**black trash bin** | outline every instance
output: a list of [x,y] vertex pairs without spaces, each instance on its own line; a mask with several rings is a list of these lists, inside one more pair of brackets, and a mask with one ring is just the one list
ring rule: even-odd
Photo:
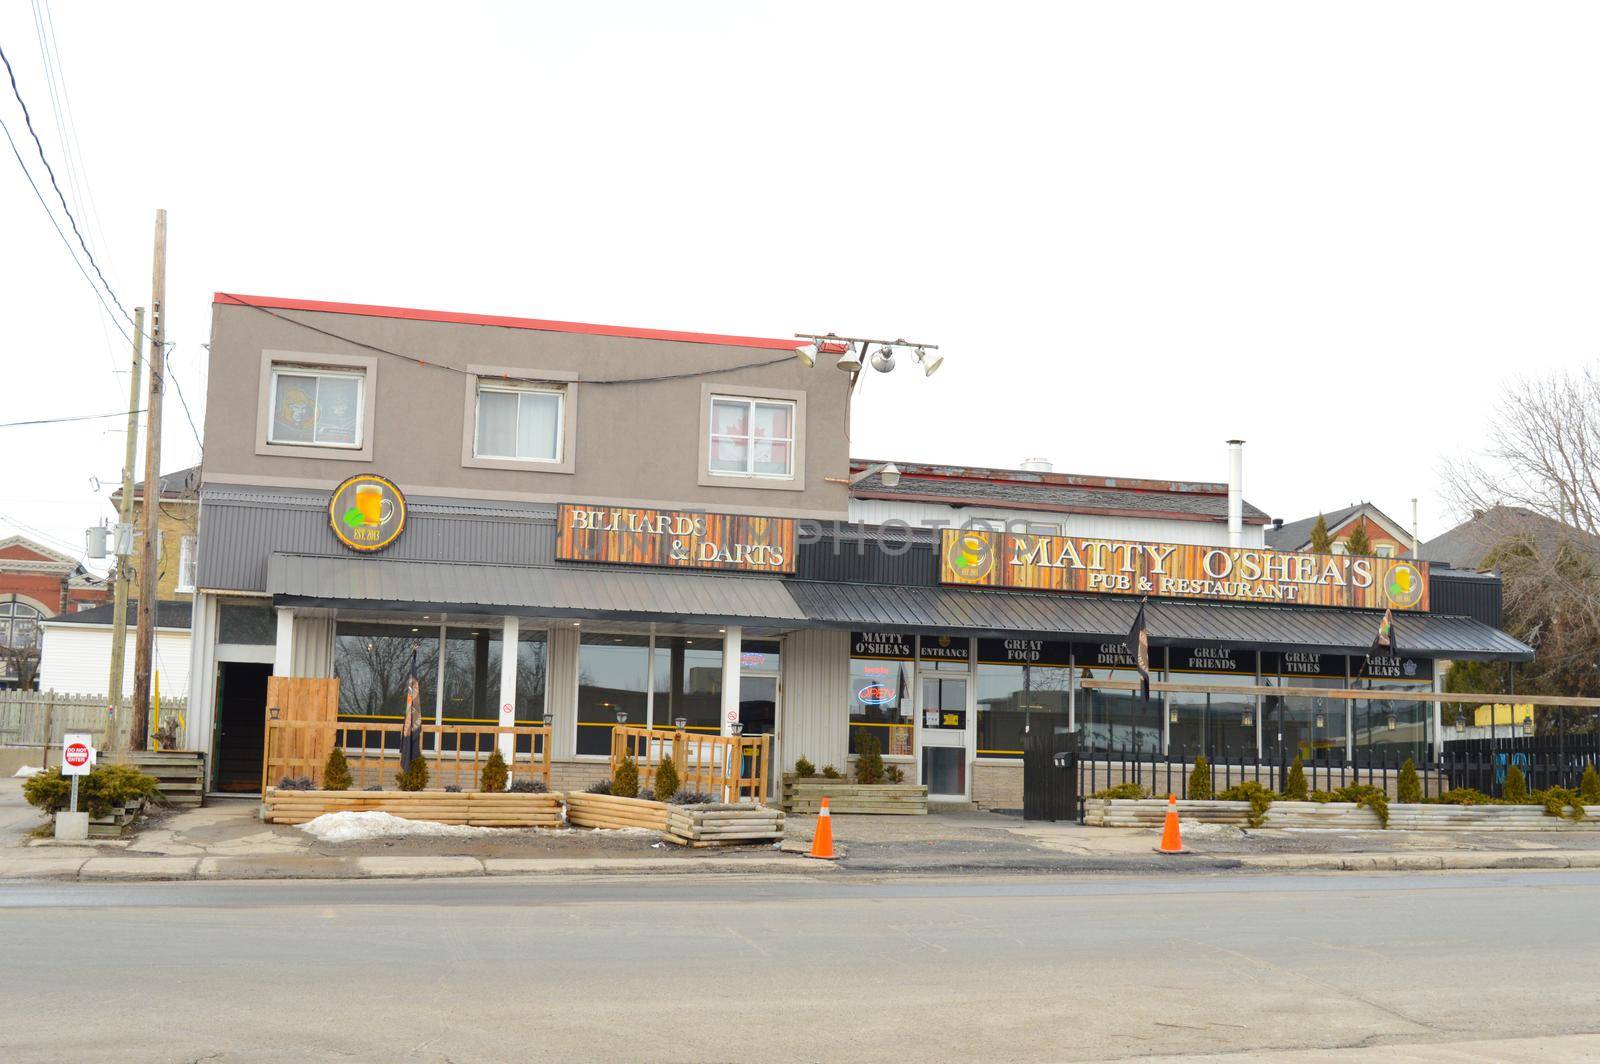
[[1054,821],[1075,820],[1078,816],[1077,776],[1077,735],[1064,726],[1034,725],[1024,737],[1024,819]]

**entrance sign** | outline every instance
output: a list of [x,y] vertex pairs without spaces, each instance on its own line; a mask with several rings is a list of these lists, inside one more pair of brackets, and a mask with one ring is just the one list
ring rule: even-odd
[[87,734],[65,734],[63,738],[63,757],[62,774],[72,776],[88,775],[92,770],[95,759],[95,752],[92,745],[92,737]]
[[943,530],[939,580],[950,585],[1207,599],[1247,602],[1410,610],[1428,610],[1428,563],[1371,556],[1328,555],[1254,548],[1228,548],[1186,544],[1170,544],[949,528]]
[[406,502],[398,487],[386,478],[375,474],[359,474],[346,479],[334,490],[329,503],[330,526],[336,538],[347,547],[362,552],[379,551],[391,544],[403,532],[407,514]]
[[694,512],[564,504],[558,506],[556,550],[557,560],[791,574],[795,571],[796,535],[794,519]]

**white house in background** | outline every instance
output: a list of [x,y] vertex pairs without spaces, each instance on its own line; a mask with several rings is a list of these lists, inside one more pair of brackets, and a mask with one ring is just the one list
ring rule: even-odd
[[[71,694],[106,695],[108,686],[112,640],[113,605],[106,604],[41,622],[42,642],[39,689]],[[191,652],[191,603],[187,601],[158,601],[154,666],[163,700],[188,696]],[[122,697],[130,697],[134,681],[136,601],[127,602],[127,627]]]

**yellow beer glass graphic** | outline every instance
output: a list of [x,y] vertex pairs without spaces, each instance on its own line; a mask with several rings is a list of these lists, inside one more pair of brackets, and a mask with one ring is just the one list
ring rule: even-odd
[[386,496],[382,486],[375,484],[361,484],[356,487],[354,494],[354,503],[364,523],[369,526],[379,526],[388,522],[394,516],[394,501]]
[[1423,591],[1420,573],[1410,565],[1400,564],[1394,567],[1389,574],[1387,582],[1387,592],[1392,602],[1402,607],[1414,606],[1420,599]]

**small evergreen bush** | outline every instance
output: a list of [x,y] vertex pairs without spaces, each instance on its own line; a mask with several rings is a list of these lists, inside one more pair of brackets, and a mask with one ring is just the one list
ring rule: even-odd
[[1475,805],[1494,804],[1496,800],[1484,793],[1473,788],[1459,787],[1446,791],[1439,795],[1436,801],[1441,804],[1459,805],[1470,806]]
[[[157,788],[158,781],[131,766],[112,764],[101,764],[79,780],[79,811],[86,811],[97,818],[109,815],[113,807],[128,806],[141,799],[152,803],[164,801]],[[52,814],[67,809],[70,802],[71,779],[62,775],[59,767],[29,777],[23,785],[23,795],[30,804]]]
[[285,776],[279,780],[278,789],[283,790],[308,791],[315,789],[315,784],[311,777],[306,776],[294,777]]
[[1136,800],[1148,797],[1149,793],[1141,784],[1134,782],[1126,782],[1094,793],[1091,797],[1096,799],[1119,800]]
[[796,778],[810,778],[815,776],[817,771],[815,765],[805,757],[801,757],[796,761],[794,771]]
[[713,804],[718,800],[712,795],[702,792],[686,790],[678,790],[668,800],[670,804],[683,806],[694,805]]
[[1309,791],[1301,757],[1297,754],[1289,768],[1283,791],[1283,798],[1287,800],[1304,801],[1308,800]]
[[885,767],[885,777],[887,781],[892,784],[900,784],[905,782],[905,774],[903,768],[898,765],[889,765]]
[[1582,799],[1577,791],[1569,788],[1552,787],[1532,793],[1531,799],[1543,805],[1545,815],[1576,821],[1583,820],[1586,815]]
[[331,791],[345,791],[350,789],[354,783],[343,749],[335,745],[328,755],[323,772],[323,789]]
[[1585,769],[1580,782],[1579,791],[1582,800],[1585,805],[1600,805],[1600,774],[1592,762]]
[[821,774],[823,778],[832,779],[842,779],[841,773],[831,764],[823,767]]
[[409,768],[396,774],[396,782],[399,790],[413,792],[426,790],[429,782],[429,771],[424,757],[418,756],[412,762]]
[[861,736],[858,746],[857,759],[854,768],[856,782],[865,785],[879,784],[884,780],[884,765],[881,753],[881,743],[875,735],[866,734]]
[[625,755],[619,763],[611,781],[609,793],[622,797],[637,797],[639,790],[639,779],[637,765],[633,757]]
[[653,790],[657,801],[668,801],[678,791],[680,783],[678,773],[672,757],[664,757],[655,773]]
[[1357,784],[1340,788],[1333,793],[1335,801],[1350,802],[1360,806],[1371,808],[1379,820],[1382,828],[1387,829],[1389,822],[1389,806],[1387,794],[1383,789],[1369,784]]
[[585,793],[600,795],[610,795],[612,792],[612,781],[608,780],[602,780],[591,784],[585,789]]
[[1251,828],[1259,828],[1263,826],[1265,817],[1275,796],[1273,792],[1265,787],[1257,781],[1252,780],[1242,782],[1215,795],[1218,800],[1248,802],[1252,808],[1247,821]]
[[1413,759],[1409,758],[1404,763],[1399,774],[1397,786],[1397,793],[1398,801],[1404,804],[1413,804],[1422,802],[1422,788],[1420,779]]
[[480,791],[489,793],[505,792],[509,773],[508,766],[497,746],[486,761],[480,775]]
[[1528,790],[1525,776],[1521,768],[1516,763],[1512,762],[1507,767],[1502,787],[1502,797],[1506,802],[1514,804],[1524,804],[1529,801]]
[[513,793],[548,793],[549,789],[542,779],[522,779],[512,782],[507,791]]
[[1209,762],[1203,754],[1196,757],[1193,767],[1188,780],[1187,793],[1187,798],[1191,800],[1212,800],[1215,796]]
[[443,787],[443,790],[447,793],[461,793],[462,789],[458,784],[448,784]]

